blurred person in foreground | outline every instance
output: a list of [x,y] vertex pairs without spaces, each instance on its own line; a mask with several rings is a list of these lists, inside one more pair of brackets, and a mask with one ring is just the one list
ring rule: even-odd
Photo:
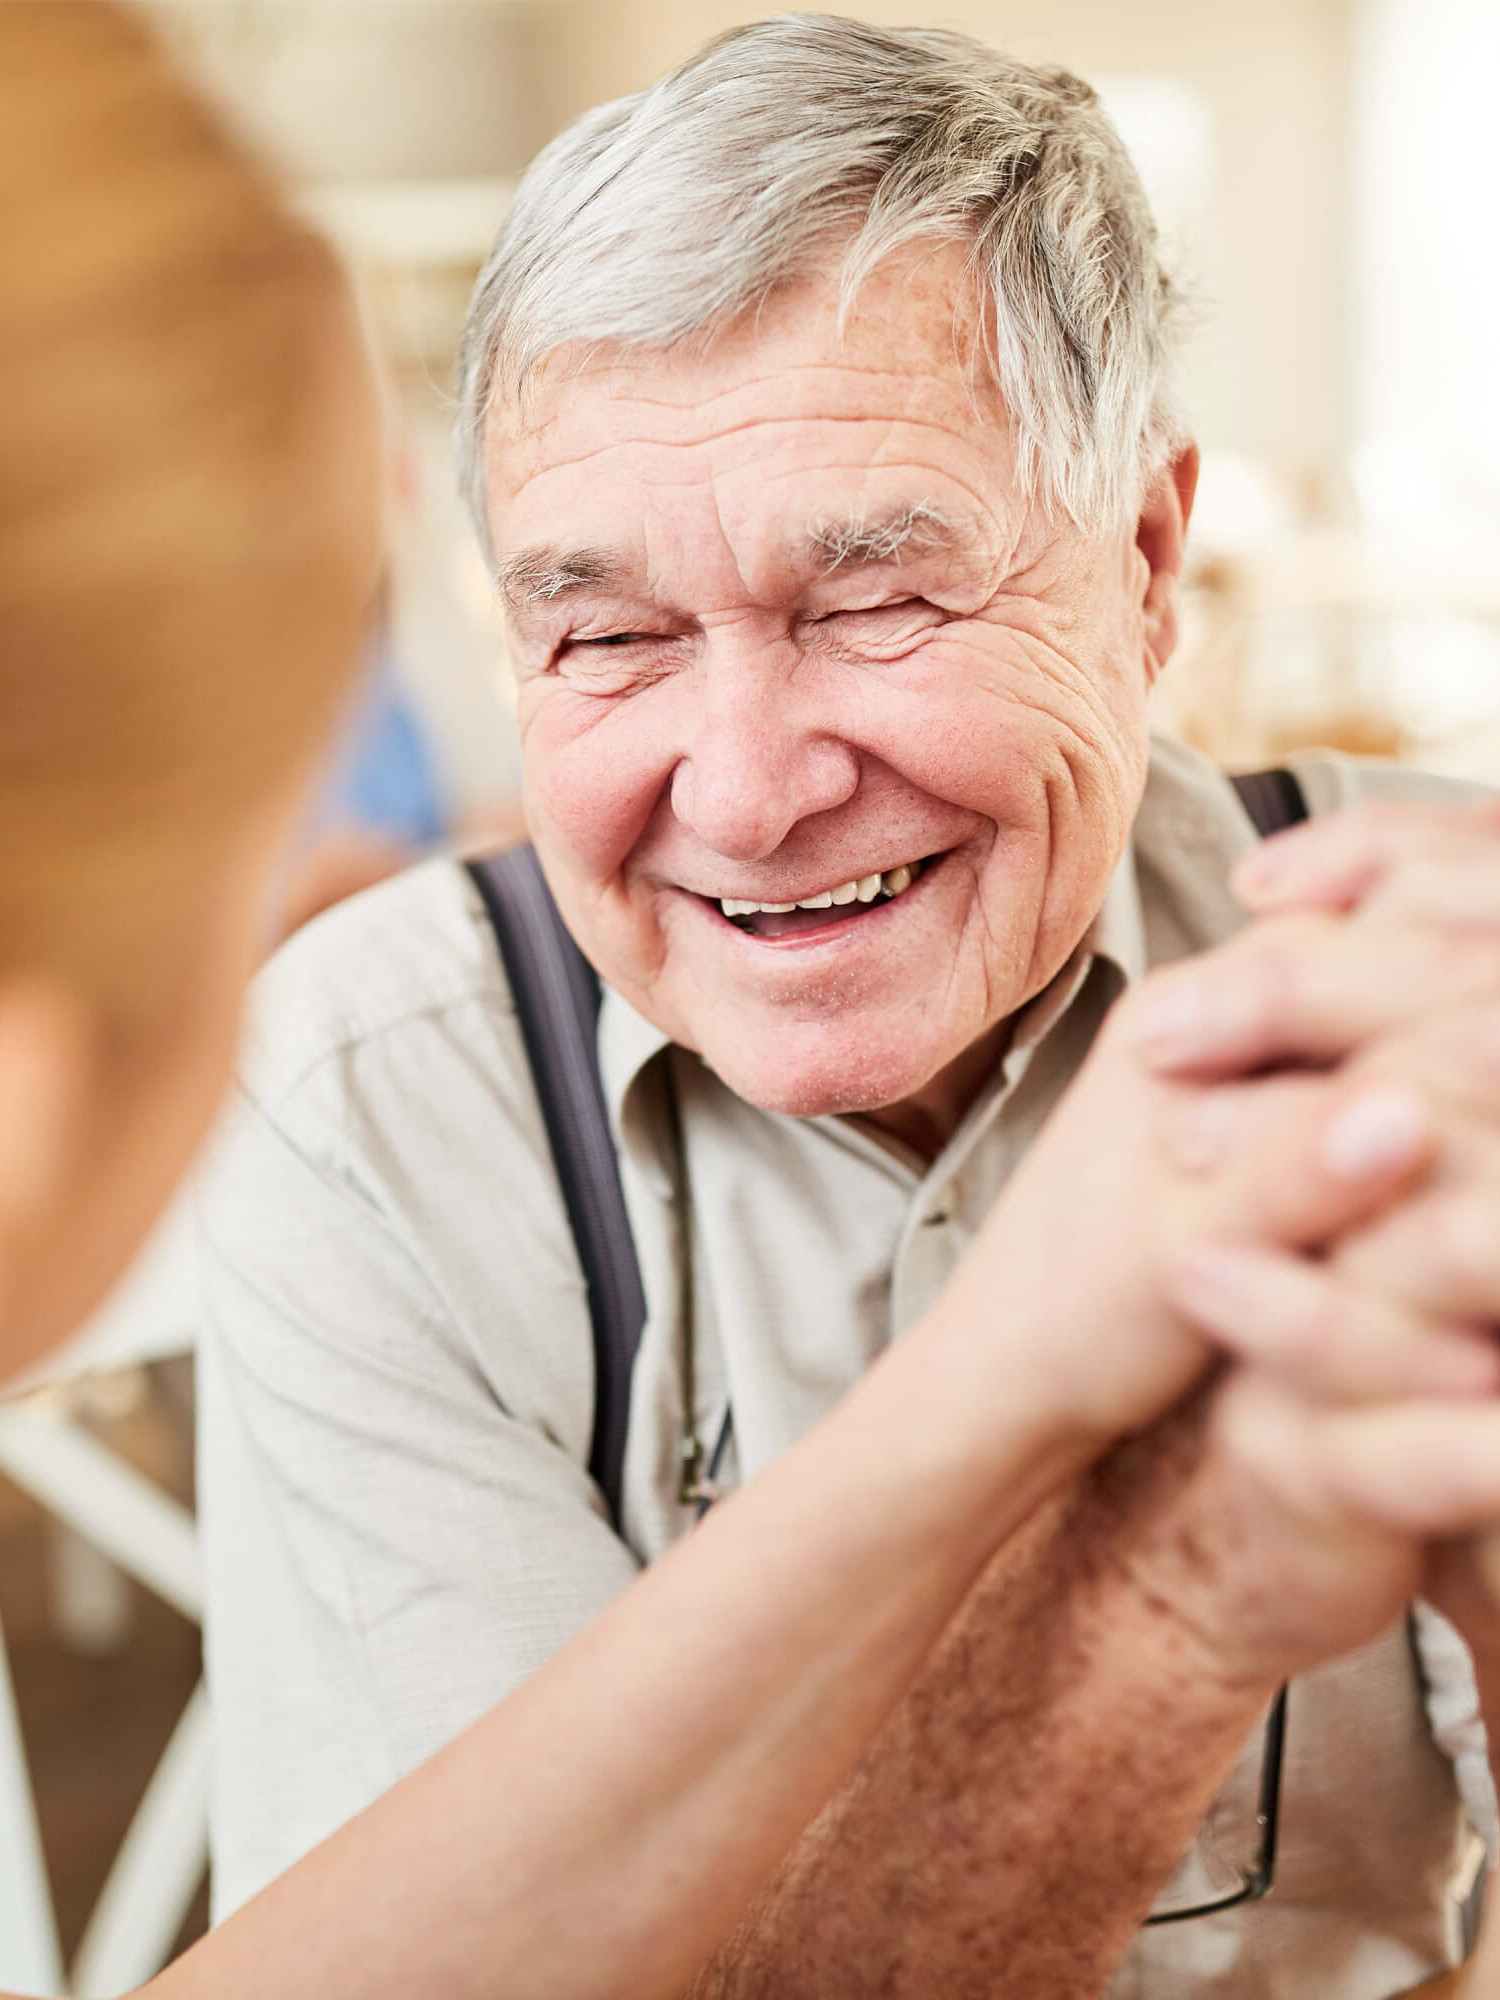
[[[332,259],[179,82],[138,22],[98,0],[8,0],[0,9],[0,1006],[0,1332],[9,1369],[60,1339],[113,1280],[185,1163],[218,1101],[235,1040],[241,985],[266,936],[270,875],[371,618],[380,563],[380,455],[364,353]],[[1207,1351],[1180,1323],[1147,1318],[1110,1355],[1011,1345],[990,1308],[1008,1248],[997,1238],[830,1418],[494,1713],[151,1984],[160,2000],[198,1996],[621,1996],[678,1993],[877,1729],[1000,1541],[1121,1424],[1141,1422],[1184,1390]],[[1163,1243],[1210,1240],[1231,1213],[1297,1202],[1302,1226],[1375,1247],[1454,1143],[1458,1124],[1437,1097],[1410,1100],[1408,1144],[1356,1162],[1328,1145],[1394,1088],[1389,1077],[1341,1073],[1216,1174],[1154,1161],[1187,1092],[1154,1079],[1123,1035],[1099,1069],[1140,1172],[1159,1180]],[[1485,1350],[1424,1319],[1408,1387],[1439,1357],[1451,1389],[1492,1386]],[[1489,1518],[1500,1490],[1435,1495],[1444,1527]],[[1088,1166],[1062,1124],[1055,1139],[1077,1175]],[[1452,1403],[1439,1423],[1489,1411]],[[318,1218],[291,1233],[314,1250]]]
[[[712,1718],[737,1709],[770,1797],[791,1739],[755,1735],[746,1682],[827,1728],[802,1804],[846,1761],[847,1780],[682,1992],[727,1995],[1227,1995],[1379,2000],[1453,1964],[1465,1829],[1495,1822],[1478,1702],[1496,1695],[1500,1624],[1465,1532],[1500,1514],[1495,1358],[1500,854],[1494,822],[1412,777],[1311,758],[1297,772],[1320,822],[1264,849],[1219,773],[1147,738],[1146,694],[1171,650],[1196,460],[1170,388],[1173,292],[1135,176],[1087,86],[953,37],[790,16],[726,36],[645,95],[590,112],[532,165],[475,298],[463,384],[471,484],[515,630],[529,825],[562,915],[605,983],[598,1049],[650,1311],[634,1377],[621,1533],[586,1473],[593,1363],[586,1302],[514,1011],[473,884],[453,862],[432,863],[319,919],[264,980],[234,1134],[205,1204],[204,1448],[219,1906],[230,1908],[511,1689],[540,1704],[558,1659],[622,1663],[510,1796],[603,1820],[622,1755],[670,1750],[714,1785]],[[1293,1677],[1283,1852],[1269,1902],[1139,1930],[1198,1827],[1252,1811],[1260,1717]],[[561,1883],[542,1817],[524,1859],[554,1927],[598,1867],[618,1923],[646,1926],[670,1875],[702,1927],[726,1862],[723,1788],[692,1826],[645,1818],[617,1852],[578,1833]],[[964,1444],[1061,1397],[1093,1444],[1049,1459],[1035,1510]],[[678,1479],[685,1440],[720,1433],[748,1493],[693,1525]],[[924,1527],[930,1618],[901,1625],[887,1599],[910,1549],[860,1567],[841,1546]],[[807,1589],[849,1647],[838,1689],[784,1639]],[[968,1466],[942,1493],[950,1538],[902,1493],[911,1459]],[[621,1652],[622,1623],[668,1577],[683,1621]],[[908,1690],[854,1770],[856,1686],[869,1730],[897,1681]],[[1204,1331],[1261,1364],[1208,1380]],[[932,1345],[968,1308],[977,1346]]]

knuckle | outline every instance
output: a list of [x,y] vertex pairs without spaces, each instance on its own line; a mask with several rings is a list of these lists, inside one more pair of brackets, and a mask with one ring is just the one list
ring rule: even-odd
[[1446,1297],[1482,1302],[1487,1295],[1500,1293],[1500,1247],[1496,1241],[1495,1219],[1488,1207],[1466,1199],[1452,1198],[1433,1202],[1418,1240],[1418,1248],[1427,1265],[1426,1277]]
[[1133,1065],[1139,1039],[1150,1018],[1150,1012],[1156,1004],[1155,996],[1163,991],[1169,973],[1153,972],[1120,995],[1109,1008],[1091,1047],[1086,1065],[1087,1070],[1117,1067],[1123,1063]]
[[1335,1362],[1346,1345],[1347,1321],[1342,1300],[1333,1284],[1319,1283],[1306,1297],[1300,1311],[1287,1316],[1284,1331],[1289,1358],[1306,1364]]
[[1500,1001],[1489,1001],[1437,1019],[1429,1025],[1425,1037],[1437,1058],[1457,1073],[1468,1090],[1477,1093],[1480,1103],[1486,1105],[1500,1097]]
[[1363,797],[1341,808],[1337,817],[1341,827],[1357,835],[1366,836],[1399,831],[1412,825],[1413,802],[1373,797]]
[[1487,1000],[1435,1009],[1406,1029],[1390,1034],[1349,1058],[1348,1072],[1352,1077],[1404,1081],[1427,1086],[1448,1109],[1444,1123],[1450,1143],[1457,1130],[1464,1132],[1466,1153],[1479,1143],[1484,1167],[1500,1173],[1500,1135],[1492,1129],[1500,1110],[1500,1001]]
[[1138,1023],[1160,1004],[1161,996],[1168,993],[1184,976],[1182,964],[1171,964],[1150,970],[1123,993],[1108,1011],[1098,1040],[1102,1043],[1132,1040]]
[[1319,910],[1296,910],[1277,914],[1262,921],[1246,937],[1258,937],[1261,946],[1275,958],[1286,956],[1301,959],[1321,945],[1338,931],[1341,919]]
[[1348,819],[1362,828],[1404,836],[1442,835],[1450,833],[1464,824],[1468,817],[1468,808],[1446,802],[1373,796],[1360,799],[1345,809]]
[[1320,913],[1298,912],[1270,919],[1247,935],[1242,951],[1232,968],[1243,1010],[1273,1030],[1305,1013],[1315,985],[1320,953],[1331,933],[1332,921]]
[[1500,997],[1500,929],[1483,926],[1441,927],[1432,940],[1433,974],[1439,992],[1454,1000]]

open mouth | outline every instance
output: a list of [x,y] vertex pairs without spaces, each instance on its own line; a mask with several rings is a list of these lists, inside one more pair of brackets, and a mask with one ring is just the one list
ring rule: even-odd
[[719,899],[718,906],[724,916],[744,933],[762,939],[777,939],[839,924],[869,913],[873,908],[892,902],[907,892],[937,857],[925,857],[884,872],[857,878],[794,903],[760,903],[731,898]]

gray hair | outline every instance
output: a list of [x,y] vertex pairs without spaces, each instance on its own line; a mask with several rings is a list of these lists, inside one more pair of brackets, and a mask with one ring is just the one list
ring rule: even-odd
[[1062,70],[1030,68],[954,31],[886,29],[834,16],[787,14],[722,35],[648,91],[593,109],[549,145],[529,167],[474,294],[460,362],[460,468],[476,521],[485,533],[483,427],[496,395],[519,395],[540,360],[569,342],[662,350],[711,337],[781,286],[828,265],[830,245],[842,241],[841,310],[847,314],[866,275],[899,247],[922,240],[967,242],[983,308],[982,347],[1010,417],[1023,489],[1087,528],[1123,521],[1184,434],[1170,378],[1175,288],[1159,261],[1156,228],[1134,167],[1089,86]]

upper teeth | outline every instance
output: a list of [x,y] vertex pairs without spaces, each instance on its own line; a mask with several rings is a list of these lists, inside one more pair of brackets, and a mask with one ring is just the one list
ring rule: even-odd
[[797,908],[820,909],[859,901],[868,904],[883,892],[890,897],[898,896],[917,878],[920,862],[851,880],[833,889],[823,891],[794,903],[757,902],[731,898],[721,899],[721,909],[726,917],[746,916],[758,913],[785,914]]

